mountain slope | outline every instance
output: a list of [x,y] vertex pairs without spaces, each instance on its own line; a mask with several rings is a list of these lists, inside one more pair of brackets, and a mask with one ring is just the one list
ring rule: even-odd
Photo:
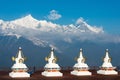
[[[51,47],[42,47],[34,45],[32,42],[22,37],[21,36],[18,40],[16,37],[17,36],[0,36],[0,59],[1,63],[0,64],[0,68],[5,68],[10,67],[12,66],[14,62],[12,60],[12,56],[16,56],[16,55],[18,51],[19,46],[23,47],[22,48],[22,49],[24,56],[28,59],[24,62],[26,63],[28,67],[32,67],[35,66],[39,68],[39,67],[43,67],[45,65],[46,61],[45,62],[45,57],[49,55],[51,49],[49,48]],[[55,55],[60,57],[58,63],[59,61],[60,65],[66,66],[72,64],[68,61],[71,60],[70,58],[63,54],[57,53],[59,52],[55,51]],[[67,59],[65,62],[64,59]],[[4,63],[6,64],[3,64]],[[67,63],[69,64],[66,64]]]
[[[79,19],[75,25],[74,24],[66,25],[61,25],[46,21],[47,20],[38,20],[34,18],[30,15],[27,15],[27,16],[11,21],[5,21],[1,20],[0,23],[0,32],[1,30],[0,34],[3,35],[8,35],[15,36],[13,35],[17,36],[17,38],[21,37],[21,36],[33,42],[34,44],[42,46],[51,45],[51,43],[55,43],[53,42],[57,40],[62,40],[70,42],[72,42],[73,37],[74,38],[84,40],[93,40],[93,37],[96,41],[97,38],[103,38],[100,36],[104,34],[104,32],[102,28],[94,27],[95,26],[91,26],[84,21],[83,19]],[[53,37],[54,36],[56,37]]]
[[[25,53],[25,54],[28,58],[27,62],[26,63],[30,66],[44,66],[45,64],[44,57],[46,57],[50,51],[50,47],[52,47],[54,48],[56,52],[55,52],[59,59],[59,61],[58,63],[63,66],[71,66],[75,63],[74,58],[75,57],[77,56],[79,52],[79,48],[83,48],[85,55],[88,59],[88,64],[95,65],[100,65],[100,61],[102,56],[104,56],[104,51],[107,47],[111,51],[113,58],[115,58],[114,64],[119,64],[115,62],[115,61],[119,60],[118,55],[120,51],[119,52],[120,45],[119,47],[120,41],[120,37],[118,36],[109,34],[104,31],[103,30],[101,27],[92,26],[88,24],[81,18],[77,20],[75,24],[61,25],[46,21],[47,20],[38,20],[34,18],[30,15],[11,21],[6,21],[0,20],[0,52],[2,53],[0,56],[1,58],[2,56],[1,61],[4,62],[8,63],[3,65],[1,64],[3,66],[11,66],[12,62],[11,64],[10,58],[15,55],[19,46],[21,46],[23,49]],[[96,61],[96,63],[93,62]]]

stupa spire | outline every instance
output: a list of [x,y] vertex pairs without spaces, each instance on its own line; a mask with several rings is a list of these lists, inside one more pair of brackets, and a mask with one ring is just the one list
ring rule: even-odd
[[84,63],[85,62],[85,58],[83,57],[82,48],[80,50],[79,57],[77,58],[77,62],[80,63]]
[[106,49],[106,53],[104,58],[104,62],[107,63],[111,62],[111,57],[110,59],[108,49]]
[[46,62],[47,60],[49,64],[50,63],[51,65],[51,63],[55,63],[57,60],[56,56],[54,54],[54,50],[55,49],[51,48],[51,51],[49,56],[45,58]]
[[22,53],[22,48],[20,46],[19,49],[17,56],[16,54],[16,58],[24,58],[23,51]]
[[51,49],[50,58],[55,58],[54,53],[54,49],[52,47]]
[[110,58],[109,55],[108,49],[106,49],[106,53],[105,58]]
[[81,47],[80,51],[79,58],[85,58],[83,56],[82,49]]
[[22,49],[20,46],[18,52],[15,57],[11,57],[13,58],[11,59],[17,63],[24,63],[25,59],[26,59],[23,54]]

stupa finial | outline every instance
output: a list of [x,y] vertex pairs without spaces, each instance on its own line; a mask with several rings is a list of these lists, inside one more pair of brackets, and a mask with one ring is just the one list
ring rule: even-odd
[[51,48],[50,58],[54,58],[54,48]]
[[108,51],[108,49],[105,50]]
[[19,51],[20,50],[23,48],[19,47]]
[[82,48],[80,48],[80,51],[82,51]]
[[106,51],[105,58],[107,59],[111,58],[109,56],[109,52],[107,48]]
[[80,48],[80,52],[79,57],[82,58],[83,58],[82,49],[83,48]]
[[22,48],[20,46],[19,49],[17,56],[16,54],[16,58],[24,58],[23,51],[22,53]]
[[13,58],[11,59],[17,63],[22,62],[23,63],[26,59],[23,54],[22,49],[20,46],[18,52],[15,57],[11,57]]
[[51,51],[54,51],[54,49],[55,48],[51,47]]
[[105,56],[103,60],[105,63],[111,62],[111,58],[109,56],[109,52],[107,48],[106,51]]
[[50,63],[52,63],[57,61],[57,59],[54,55],[54,50],[55,49],[51,48],[51,51],[49,56],[44,58],[46,59],[45,60],[49,62]]

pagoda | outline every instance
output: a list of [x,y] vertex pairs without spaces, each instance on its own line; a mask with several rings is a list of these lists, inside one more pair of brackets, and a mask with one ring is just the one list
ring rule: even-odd
[[12,72],[9,73],[9,76],[14,78],[21,77],[19,78],[24,77],[30,77],[30,75],[31,74],[27,73],[28,69],[26,65],[24,64],[25,58],[22,52],[21,46],[20,48],[19,46],[19,50],[16,56],[17,57],[12,57],[12,60],[16,62],[15,63],[12,67],[11,70],[12,68]]
[[115,70],[116,67],[113,67],[111,63],[111,58],[109,56],[108,49],[106,49],[106,54],[103,60],[103,64],[102,65],[100,68],[101,69],[97,71],[98,74],[107,75],[117,75],[119,73],[116,71]]
[[88,71],[89,69],[88,65],[85,63],[85,58],[84,58],[82,53],[82,49],[80,49],[79,57],[75,59],[77,60],[77,62],[73,67],[74,70],[72,71],[71,72],[72,75],[81,76],[87,76],[91,75],[91,72]]
[[53,48],[51,48],[51,52],[49,56],[44,59],[49,62],[45,65],[45,68],[44,66],[45,71],[41,73],[43,76],[50,77],[56,77],[59,76],[57,77],[62,76],[64,75],[60,72],[60,67],[57,63],[56,65],[57,58],[54,56],[54,52]]

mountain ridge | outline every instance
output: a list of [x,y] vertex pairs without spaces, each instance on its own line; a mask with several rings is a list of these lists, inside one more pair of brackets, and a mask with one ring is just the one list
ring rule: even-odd
[[[34,44],[42,46],[51,45],[56,44],[53,42],[60,39],[61,40],[62,40],[70,42],[72,42],[72,38],[76,38],[77,39],[78,37],[80,40],[82,35],[83,39],[83,40],[88,38],[88,40],[92,38],[86,37],[84,36],[91,36],[104,34],[103,31],[104,33],[103,29],[99,28],[93,27],[88,24],[82,19],[81,18],[81,22],[79,18],[79,23],[75,24],[77,25],[72,24],[66,25],[61,25],[46,21],[47,20],[38,20],[32,17],[32,15],[28,14],[30,15],[28,15],[24,17],[20,18],[10,21],[5,21],[1,20],[0,23],[0,32],[1,30],[0,34],[4,35],[15,36],[19,39],[20,36],[21,38],[21,36],[33,42]],[[58,38],[56,38],[52,36],[56,36]]]
[[[30,62],[26,62],[29,64],[33,66],[35,64],[29,63],[33,61],[34,62],[35,61],[36,66],[40,64],[38,64],[41,60],[42,58],[42,62],[40,65],[44,65],[45,62],[44,59],[48,54],[45,53],[49,53],[49,48],[52,47],[54,48],[58,56],[59,58],[60,56],[60,64],[62,64],[64,66],[70,65],[70,66],[74,64],[74,57],[76,57],[77,56],[79,52],[79,48],[83,48],[84,51],[85,49],[85,56],[87,56],[89,57],[88,64],[94,65],[98,65],[100,59],[104,54],[103,50],[104,51],[107,48],[111,50],[113,58],[117,58],[112,62],[118,65],[115,61],[119,60],[118,55],[117,57],[119,51],[120,45],[119,47],[120,41],[120,36],[114,35],[107,33],[100,27],[92,26],[86,22],[82,19],[79,19],[77,20],[78,22],[74,24],[62,25],[57,24],[44,20],[37,20],[35,19],[30,15],[14,20],[10,21],[5,21],[1,20],[0,23],[0,36],[4,36],[2,37],[0,37],[0,41],[1,45],[0,48],[2,52],[1,57],[5,58],[1,60],[5,61],[6,54],[7,55],[8,55],[7,59],[9,59],[14,51],[15,54],[16,52],[15,53],[16,50],[15,49],[20,46],[24,48],[22,49],[25,49],[25,53],[27,53],[27,56],[30,57]],[[36,61],[32,59],[33,56],[36,57]],[[92,62],[94,61],[98,62],[96,63]],[[96,57],[94,60],[93,56]],[[96,29],[97,30],[99,31],[97,33]],[[39,60],[39,56],[41,56],[40,58]],[[94,54],[94,55],[92,54],[93,52]],[[93,30],[94,30],[96,31],[92,31]],[[99,59],[98,61],[96,60]],[[26,20],[26,24],[25,22]]]

